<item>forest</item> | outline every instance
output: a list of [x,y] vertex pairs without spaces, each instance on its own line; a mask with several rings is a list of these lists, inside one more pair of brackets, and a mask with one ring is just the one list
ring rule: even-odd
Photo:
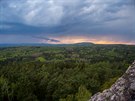
[[129,65],[134,61],[135,57],[135,45],[101,45],[91,44],[89,45],[75,45],[39,46],[4,47],[0,47],[0,101],[87,101],[90,97],[96,93],[108,88],[125,72]]

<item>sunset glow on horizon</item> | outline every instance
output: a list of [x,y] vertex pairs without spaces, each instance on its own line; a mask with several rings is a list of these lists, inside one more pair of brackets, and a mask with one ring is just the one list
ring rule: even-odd
[[90,37],[86,36],[88,37],[82,36],[63,36],[59,37],[51,37],[54,39],[59,40],[59,42],[54,42],[43,40],[39,41],[42,43],[57,44],[74,44],[79,43],[88,42],[96,44],[122,44],[131,45],[135,45],[135,42],[129,41],[126,42],[122,41],[112,41],[115,39],[110,39],[107,37],[96,37],[92,38],[94,37]]

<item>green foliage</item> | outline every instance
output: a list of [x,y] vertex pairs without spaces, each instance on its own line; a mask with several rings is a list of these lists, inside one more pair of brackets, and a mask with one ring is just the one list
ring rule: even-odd
[[48,47],[50,46],[44,47],[24,47],[4,48],[0,48],[0,101],[87,101],[90,97],[90,96],[111,86],[125,71],[135,58],[135,46],[111,45],[92,45],[90,46],[70,46]]
[[35,59],[38,61],[43,62],[47,61],[44,59],[46,58],[40,57],[39,57]]
[[86,87],[81,85],[78,90],[78,94],[77,92],[75,97],[77,101],[88,101],[89,100],[91,95],[93,95],[85,88]]
[[104,91],[102,90],[107,89],[112,86],[113,83],[115,83],[115,81],[119,78],[117,77],[113,78],[109,79],[111,80],[105,82],[101,87],[101,91]]
[[3,100],[7,100],[12,101],[13,99],[14,90],[16,85],[12,83],[13,84],[9,84],[9,81],[1,76],[0,79],[0,100],[2,101]]
[[60,99],[59,101],[74,101],[74,95],[69,95],[64,99]]

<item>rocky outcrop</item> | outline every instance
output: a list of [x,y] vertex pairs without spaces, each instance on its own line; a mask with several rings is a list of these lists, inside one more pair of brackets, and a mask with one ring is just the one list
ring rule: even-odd
[[135,101],[135,61],[128,69],[123,76],[118,79],[115,83],[116,84],[113,84],[111,88],[103,91],[102,93],[98,93],[91,97],[92,98],[88,101]]

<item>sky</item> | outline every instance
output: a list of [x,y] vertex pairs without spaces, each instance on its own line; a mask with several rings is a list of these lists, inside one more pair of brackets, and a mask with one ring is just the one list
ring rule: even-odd
[[44,43],[61,44],[65,44],[85,42],[92,42],[98,44],[135,44],[135,0],[0,0],[0,43]]

